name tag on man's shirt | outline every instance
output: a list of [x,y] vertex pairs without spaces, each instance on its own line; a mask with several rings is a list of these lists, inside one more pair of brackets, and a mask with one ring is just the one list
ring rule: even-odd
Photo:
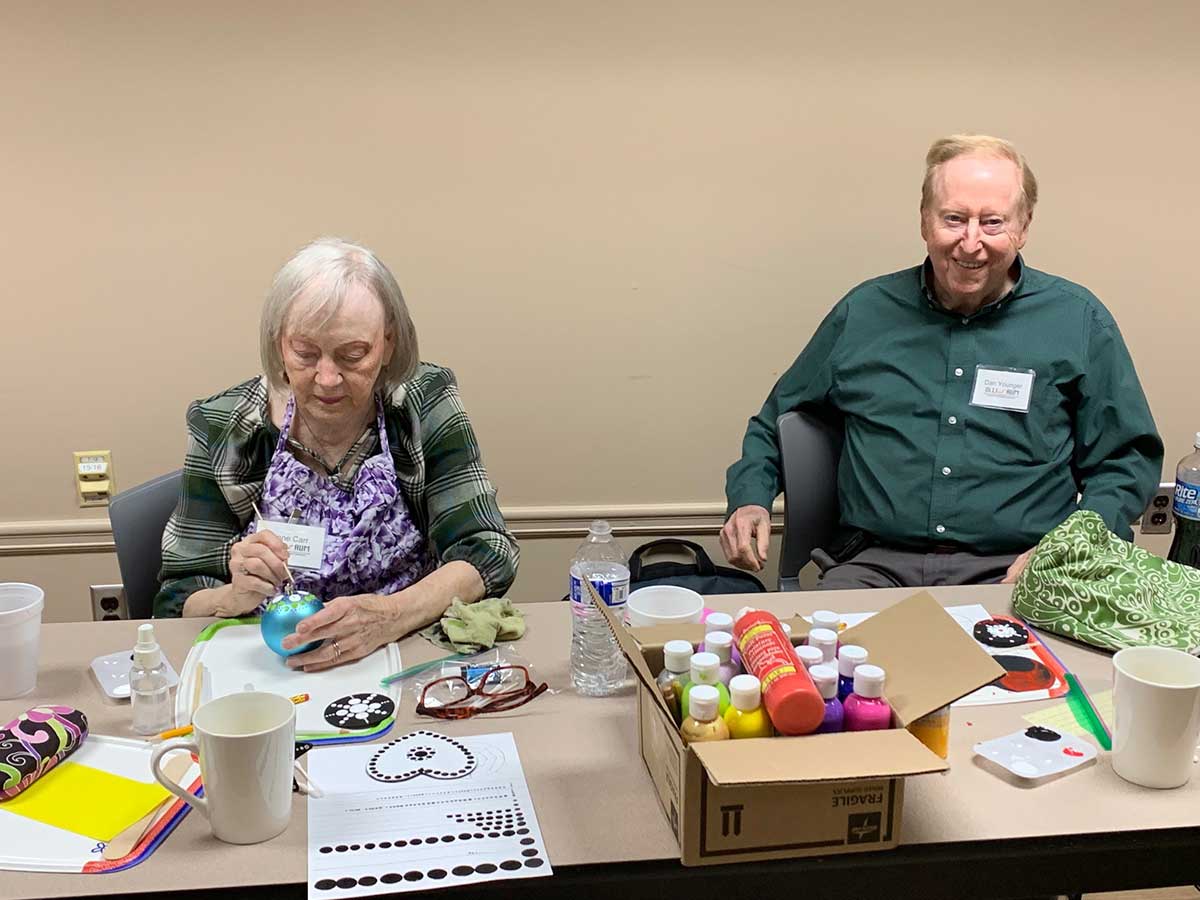
[[978,365],[970,404],[974,406],[1027,413],[1030,405],[1035,374],[1035,370],[991,367],[982,365]]
[[321,568],[326,531],[323,527],[263,519],[258,522],[258,530],[268,530],[277,535],[289,549],[288,564],[289,569],[317,570]]

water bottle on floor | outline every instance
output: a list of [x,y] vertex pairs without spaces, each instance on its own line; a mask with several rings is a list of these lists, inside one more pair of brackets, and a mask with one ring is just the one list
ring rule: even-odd
[[1175,535],[1167,559],[1200,569],[1200,433],[1196,433],[1194,443],[1196,450],[1179,461],[1177,469],[1173,508],[1175,519]]
[[573,632],[570,658],[572,683],[578,693],[591,696],[603,696],[615,693],[623,687],[628,677],[628,666],[601,613],[593,607],[582,579],[587,578],[618,619],[623,622],[629,588],[630,572],[625,554],[613,536],[611,526],[604,520],[595,520],[591,524],[588,536],[583,540],[571,562],[569,573]]

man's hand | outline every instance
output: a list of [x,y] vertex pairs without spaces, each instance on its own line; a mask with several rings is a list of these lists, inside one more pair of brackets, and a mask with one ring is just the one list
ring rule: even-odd
[[726,522],[720,534],[720,543],[724,554],[729,563],[739,568],[756,572],[761,570],[768,554],[771,526],[769,510],[761,506],[749,505],[738,508]]
[[1023,572],[1033,551],[1033,547],[1023,553],[1015,559],[1008,569],[1006,574],[1001,584],[1014,584]]

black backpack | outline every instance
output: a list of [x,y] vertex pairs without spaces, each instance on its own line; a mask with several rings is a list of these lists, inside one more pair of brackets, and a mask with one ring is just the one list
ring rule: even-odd
[[[766,592],[766,588],[754,575],[734,568],[715,565],[702,547],[694,542],[675,539],[660,539],[640,546],[629,556],[630,590],[658,584],[668,584],[688,588],[704,595]],[[689,551],[696,561],[692,563],[667,561],[643,565],[643,557],[656,551]]]

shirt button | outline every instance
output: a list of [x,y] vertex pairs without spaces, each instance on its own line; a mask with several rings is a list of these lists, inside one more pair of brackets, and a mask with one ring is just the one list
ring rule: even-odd
[[953,371],[956,377],[962,377],[965,371],[961,368],[957,368]]
[[948,467],[943,467],[941,471],[944,476],[949,476],[952,472],[952,468]]
[[952,415],[947,418],[948,424],[952,425],[956,425],[958,420],[956,416]]
[[964,318],[960,321],[962,325],[968,325],[970,321],[969,318]]
[[946,529],[944,525],[940,524],[936,526],[936,532],[940,534],[945,533]]

